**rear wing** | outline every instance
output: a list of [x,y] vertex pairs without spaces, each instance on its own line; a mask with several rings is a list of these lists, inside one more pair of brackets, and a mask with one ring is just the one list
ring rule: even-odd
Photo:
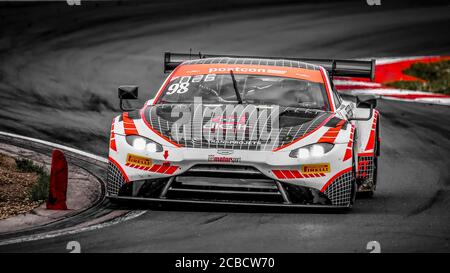
[[199,54],[183,53],[177,53],[165,52],[164,57],[164,74],[173,70],[184,61],[207,58],[229,57],[232,58],[245,58],[266,59],[299,61],[321,66],[328,71],[331,77],[335,76],[367,78],[374,80],[375,74],[375,60],[373,59],[368,61],[358,60],[325,59],[303,58],[279,57],[255,56],[225,55],[209,54],[197,53]]

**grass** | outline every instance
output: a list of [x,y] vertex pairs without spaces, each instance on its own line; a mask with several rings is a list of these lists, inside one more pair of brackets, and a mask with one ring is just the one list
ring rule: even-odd
[[34,172],[39,174],[43,172],[44,172],[44,168],[41,166],[34,164],[32,160],[21,158],[16,158],[15,161],[17,169],[23,172],[29,172],[27,173]]
[[412,76],[425,80],[425,82],[417,81],[396,81],[388,83],[386,85],[400,89],[417,90],[433,92],[437,93],[450,94],[450,60],[443,61],[430,63],[417,63],[412,65],[408,68],[403,71],[403,73]]
[[46,173],[41,173],[43,174],[39,174],[37,183],[33,185],[29,193],[30,195],[31,200],[36,201],[46,200],[48,199],[49,187],[50,176]]
[[32,186],[29,192],[29,195],[32,201],[40,201],[48,199],[49,186],[50,176],[46,171],[43,166],[35,165],[32,160],[19,158],[15,160],[17,169],[23,172],[33,172],[37,174],[38,178],[37,183]]

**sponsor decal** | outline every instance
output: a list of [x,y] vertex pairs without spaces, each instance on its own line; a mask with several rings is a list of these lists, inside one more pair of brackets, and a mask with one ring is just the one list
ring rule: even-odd
[[132,154],[128,154],[127,156],[126,163],[128,165],[133,165],[141,167],[151,167],[152,165],[152,159],[145,157],[140,156]]
[[231,150],[227,150],[221,149],[222,150],[218,150],[217,153],[221,155],[229,155],[233,153],[235,151]]
[[[211,75],[211,73],[222,72],[227,72],[231,71],[236,72],[247,72],[252,73],[256,72],[261,73],[267,73],[267,71],[265,68],[261,68],[243,67],[236,66],[234,67],[210,67],[208,71]],[[283,74],[287,72],[285,71],[281,71],[284,72]]]
[[219,156],[213,155],[209,155],[208,157],[208,161],[211,162],[229,163],[237,163],[241,161],[241,158],[235,157]]
[[312,174],[329,173],[330,171],[330,164],[328,163],[322,163],[318,164],[306,164],[301,166],[301,172],[304,174]]
[[294,67],[279,67],[267,65],[249,65],[241,64],[237,65],[233,64],[196,64],[192,65],[183,65],[178,68],[173,77],[208,75],[229,74],[231,70],[236,74],[266,75],[271,76],[281,76],[300,79],[304,79],[315,82],[323,83],[323,79],[320,71]]
[[155,173],[159,173],[168,175],[172,175],[173,173],[179,169],[179,166],[175,166],[170,164],[170,162],[164,162],[161,164],[155,164],[153,165],[152,159],[135,155],[131,154],[127,154],[127,160],[125,165],[129,167],[145,171],[147,171]]
[[235,116],[231,116],[227,117],[228,116],[222,116],[214,117],[210,120],[213,122],[222,125],[230,124],[235,125],[235,124],[244,125],[246,124],[246,116],[242,116],[238,117],[236,114]]
[[218,130],[227,130],[231,131],[235,134],[239,131],[245,130],[246,133],[250,132],[249,131],[249,126],[247,126],[247,123],[246,116],[239,116],[241,117],[233,116],[219,116],[217,117],[211,118],[211,120],[207,123],[203,125],[203,132],[204,134],[208,134],[210,132],[215,133],[217,129]]
[[256,146],[258,145],[262,145],[262,142],[260,141],[242,140],[219,140],[213,139],[209,141],[210,144],[223,145],[252,145]]
[[324,172],[318,173],[301,173],[297,170],[272,170],[273,174],[279,179],[297,179],[314,178],[318,178],[326,176]]

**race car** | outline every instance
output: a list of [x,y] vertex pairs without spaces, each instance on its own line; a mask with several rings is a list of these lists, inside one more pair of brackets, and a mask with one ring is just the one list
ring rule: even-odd
[[121,86],[118,90],[122,114],[114,118],[111,126],[107,178],[107,196],[111,201],[130,200],[142,200],[160,202],[335,208],[350,208],[354,203],[357,191],[366,192],[370,195],[375,191],[377,179],[377,158],[380,153],[379,114],[376,108],[376,99],[372,97],[359,97],[345,101],[333,86],[333,77],[357,77],[373,79],[375,61],[336,60],[174,53],[166,52],[164,56],[164,72],[170,72],[155,97],[147,101],[141,109],[127,109],[123,103],[138,97],[138,86]]

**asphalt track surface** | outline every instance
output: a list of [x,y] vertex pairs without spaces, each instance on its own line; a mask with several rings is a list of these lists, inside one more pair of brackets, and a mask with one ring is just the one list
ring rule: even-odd
[[[69,145],[102,155],[106,154],[110,119],[118,113],[115,88],[119,85],[135,83],[140,86],[141,102],[154,94],[164,77],[162,73],[162,51],[186,51],[186,47],[213,53],[235,53],[261,55],[332,57],[403,56],[441,54],[449,54],[450,37],[446,34],[450,19],[448,6],[426,7],[408,6],[376,9],[353,3],[246,7],[237,9],[205,12],[200,9],[183,14],[182,9],[173,8],[170,19],[161,19],[156,6],[124,7],[108,7],[108,12],[98,12],[103,7],[85,9],[78,12],[66,12],[62,7],[61,18],[50,16],[44,21],[29,15],[33,23],[16,22],[5,14],[18,11],[10,8],[1,10],[2,17],[18,34],[8,34],[12,30],[2,29],[0,73],[0,129]],[[377,240],[383,252],[450,252],[450,159],[450,107],[391,101],[379,101],[382,145],[378,189],[374,199],[359,198],[352,212],[336,214],[312,211],[272,210],[261,209],[249,211],[239,208],[176,207],[153,209],[138,218],[102,229],[48,239],[0,247],[0,252],[66,252],[66,243],[73,240],[79,241],[83,252],[357,252],[366,252],[366,242]]]

